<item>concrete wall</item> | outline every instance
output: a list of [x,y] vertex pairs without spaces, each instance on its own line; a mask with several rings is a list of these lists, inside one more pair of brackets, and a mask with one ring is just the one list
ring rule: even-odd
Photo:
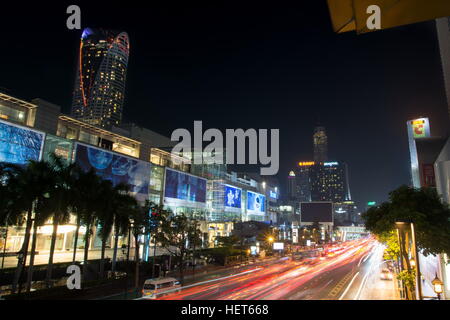
[[61,113],[61,107],[41,99],[35,99],[31,101],[38,106],[36,114],[34,126],[35,128],[51,134],[56,135],[58,122],[58,119]]

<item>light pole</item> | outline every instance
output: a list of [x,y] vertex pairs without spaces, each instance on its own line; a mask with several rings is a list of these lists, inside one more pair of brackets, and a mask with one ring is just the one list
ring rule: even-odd
[[415,234],[414,224],[412,222],[411,224],[412,240],[413,244],[413,248],[416,259],[416,279],[418,295],[418,299],[421,300],[422,300],[422,293],[421,276],[419,258],[419,254],[417,248],[417,244]]
[[438,277],[436,272],[436,274],[435,278],[432,282],[433,288],[436,294],[437,294],[438,300],[441,300],[441,295],[443,291],[443,283]]

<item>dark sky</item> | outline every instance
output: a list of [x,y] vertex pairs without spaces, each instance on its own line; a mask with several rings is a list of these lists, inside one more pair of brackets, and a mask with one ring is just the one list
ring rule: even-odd
[[288,172],[299,161],[312,159],[312,132],[318,118],[326,128],[329,139],[329,155],[331,159],[348,162],[352,197],[359,203],[384,200],[390,190],[409,182],[409,159],[406,129],[406,120],[420,116],[429,116],[433,134],[447,134],[448,121],[438,47],[434,23],[430,22],[357,36],[353,33],[337,35],[332,32],[326,1],[298,1],[296,6],[280,2],[228,2],[210,1],[208,6],[185,2],[126,1],[64,2],[37,1],[30,4],[17,1],[17,5],[1,4],[0,28],[2,32],[0,86],[25,99],[39,97],[60,105],[69,113],[80,32],[66,29],[66,7],[70,4],[80,4],[82,11],[82,27],[101,27],[127,31],[132,39],[124,115],[127,119],[169,136],[177,128],[193,128],[193,120],[202,120],[205,128],[279,128],[281,137],[280,170],[278,177],[283,184]]

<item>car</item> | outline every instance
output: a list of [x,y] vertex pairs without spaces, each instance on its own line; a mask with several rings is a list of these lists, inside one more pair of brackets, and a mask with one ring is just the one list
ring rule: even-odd
[[147,279],[144,284],[142,292],[142,297],[149,299],[156,299],[158,295],[160,295],[166,292],[171,292],[177,289],[181,288],[180,282],[176,278],[165,278]]
[[393,280],[393,275],[391,271],[388,269],[386,268],[381,271],[380,279],[383,280]]

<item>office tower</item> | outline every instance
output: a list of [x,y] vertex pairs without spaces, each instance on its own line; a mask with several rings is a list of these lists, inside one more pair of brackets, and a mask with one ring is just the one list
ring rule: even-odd
[[313,140],[314,150],[314,162],[318,163],[322,162],[326,162],[328,159],[327,137],[326,135],[325,128],[321,126],[317,126],[314,130]]
[[287,185],[288,187],[287,194],[288,200],[295,200],[297,197],[297,189],[296,176],[294,172],[295,171],[290,171],[289,175],[288,176],[288,181]]
[[299,162],[298,167],[296,171],[296,176],[298,192],[298,200],[301,202],[307,202],[311,201],[311,171],[315,163],[313,162]]
[[310,175],[311,187],[311,201],[321,201],[342,202],[351,200],[350,192],[348,182],[347,166],[345,163],[333,162],[327,162],[323,163],[316,163],[311,169]]
[[122,119],[126,77],[129,54],[129,39],[127,33],[107,30],[85,28],[83,32],[80,43],[78,64],[71,113],[74,118],[99,127],[108,128],[119,125]]

